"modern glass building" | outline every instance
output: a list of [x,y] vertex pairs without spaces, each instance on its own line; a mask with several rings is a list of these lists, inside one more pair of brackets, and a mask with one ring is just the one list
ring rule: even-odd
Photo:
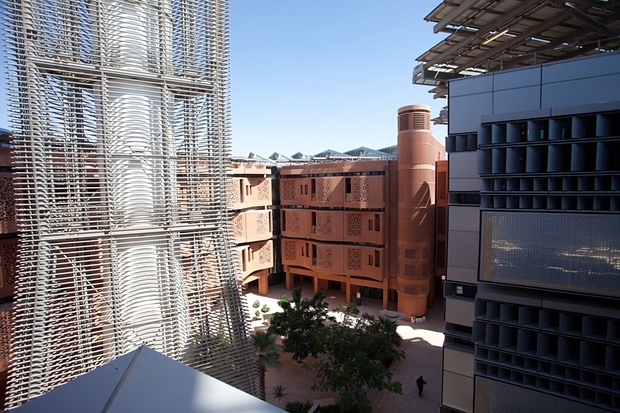
[[246,306],[239,291],[237,260],[231,258],[232,233],[228,208],[226,172],[230,146],[228,5],[227,1],[81,1],[3,1],[4,29],[9,45],[9,98],[12,120],[16,212],[19,235],[18,281],[14,309],[7,407],[12,408],[143,344],[253,394],[257,391],[257,373],[250,342]]
[[[612,411],[620,408],[620,312],[617,307],[620,294],[620,165],[614,155],[620,148],[620,104],[613,86],[620,78],[620,53],[616,52],[454,81],[450,85],[450,107],[460,109],[452,112],[449,138],[451,190],[460,187],[451,165],[457,170],[474,161],[480,185],[480,206],[458,203],[455,193],[449,214],[446,328],[455,332],[466,332],[460,325],[471,328],[470,349],[464,351],[462,338],[446,340],[444,371],[444,403],[460,405],[465,399],[453,399],[459,381],[466,381],[473,397],[473,412],[503,412],[521,405],[521,410]],[[451,369],[466,362],[473,367],[470,378]],[[475,138],[478,150],[470,151],[460,142]],[[518,111],[504,112],[500,107],[507,98]],[[462,228],[468,216],[479,223],[477,227]],[[514,91],[527,96],[523,101],[514,98]],[[478,93],[467,92],[474,80]],[[480,113],[483,107],[494,108],[494,113]],[[462,242],[466,237],[476,241],[470,246]],[[475,253],[476,260],[467,259],[467,253]]]
[[620,147],[620,57],[618,37],[609,35],[619,28],[618,5],[599,2],[513,2],[459,1],[442,3],[426,18],[436,23],[435,31],[463,27],[419,58],[422,63],[416,71],[415,83],[432,84],[434,93],[448,97],[448,136],[445,142],[449,160],[448,247],[445,286],[445,339],[442,372],[442,412],[539,412],[560,411],[603,412],[620,410],[620,277],[620,165],[616,155]]

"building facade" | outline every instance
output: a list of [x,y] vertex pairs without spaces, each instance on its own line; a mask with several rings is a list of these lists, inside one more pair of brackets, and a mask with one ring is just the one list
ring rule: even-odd
[[396,302],[396,308],[408,318],[425,315],[427,307],[434,301],[437,287],[434,256],[435,240],[435,183],[436,163],[445,157],[443,146],[430,134],[430,109],[422,104],[400,108],[398,114],[398,159],[349,162],[317,163],[283,166],[280,170],[280,187],[282,256],[287,288],[291,289],[295,284],[295,277],[311,277],[314,290],[334,288],[343,290],[348,300],[355,300],[362,289],[370,295],[382,299],[384,309],[390,308],[390,302]]
[[[330,282],[347,293],[348,301],[361,286],[387,290],[389,261],[387,257],[388,211],[386,198],[390,172],[388,162],[382,161],[315,164],[285,167],[280,170],[281,227],[282,239],[282,259],[285,273],[287,290],[293,288],[295,275],[312,277],[315,291],[330,288]],[[387,306],[387,296],[383,296],[384,306]]]
[[273,189],[274,180],[273,169],[262,165],[244,164],[246,165],[232,164],[229,192],[233,211],[232,224],[236,247],[234,249],[241,268],[239,280],[243,285],[257,280],[258,288],[258,294],[264,295],[268,294],[269,275],[276,273],[276,248],[279,244],[277,239],[274,235],[274,215],[278,208],[274,208]]
[[15,208],[15,199],[11,161],[11,155],[9,143],[11,135],[8,131],[0,130],[0,208],[1,213],[0,238],[0,407],[4,405],[6,386],[10,356],[10,341],[14,307],[13,298],[15,293],[16,277],[17,247],[18,241]]
[[446,297],[442,403],[444,411],[474,412],[547,411],[607,412],[620,410],[620,307],[620,165],[617,155],[620,148],[620,52],[612,52],[456,80],[449,83],[449,135],[445,143],[449,154],[448,257],[445,291]]
[[7,407],[12,408],[143,344],[246,391],[257,394],[257,370],[252,351],[246,305],[240,291],[238,262],[232,258],[233,234],[230,223],[226,180],[230,145],[228,3],[224,1],[181,2],[138,2],[117,0],[64,2],[31,0],[2,2],[9,48],[9,99],[14,137],[16,219],[19,230],[18,282],[15,296],[8,381]]

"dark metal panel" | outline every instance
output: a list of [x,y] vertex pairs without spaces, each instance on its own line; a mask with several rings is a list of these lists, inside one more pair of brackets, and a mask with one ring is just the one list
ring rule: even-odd
[[527,111],[540,109],[540,87],[538,86],[532,86],[506,90],[498,91],[495,92],[493,102],[493,114],[512,112],[515,111]]

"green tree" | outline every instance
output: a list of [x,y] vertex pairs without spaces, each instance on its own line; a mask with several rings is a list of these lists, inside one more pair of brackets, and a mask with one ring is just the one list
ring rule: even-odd
[[317,341],[320,347],[316,349],[317,357],[315,362],[306,365],[309,370],[314,372],[318,380],[313,387],[314,390],[338,391],[340,395],[339,404],[342,412],[358,412],[363,413],[371,411],[370,404],[366,396],[367,389],[383,390],[402,394],[402,384],[392,380],[392,374],[389,370],[390,363],[404,358],[404,353],[397,348],[402,340],[396,331],[396,323],[365,314],[360,317],[356,316],[359,312],[355,306],[348,305],[340,308],[343,315],[343,321],[321,330]]
[[280,367],[279,357],[283,350],[282,346],[278,345],[276,342],[276,336],[267,331],[257,330],[252,336],[254,348],[259,370],[260,388],[260,398],[265,401],[265,383],[266,369],[269,367]]
[[[392,362],[404,358],[404,352],[397,349],[402,340],[396,330],[397,324],[390,320],[384,320],[367,314],[359,315],[359,310],[354,303],[346,304],[337,309],[342,315],[342,322],[335,322],[335,318],[328,315],[328,304],[324,302],[324,295],[319,292],[311,299],[302,299],[301,290],[295,289],[291,302],[284,296],[279,303],[284,311],[273,316],[269,330],[284,337],[284,350],[293,354],[293,358],[299,362],[306,361],[305,367],[316,375],[317,381],[313,386],[313,390],[339,391],[340,395],[339,405],[342,412],[370,412],[370,404],[366,396],[367,389],[384,390],[402,394],[402,384],[392,380],[389,367]],[[306,362],[310,355],[315,359]]]
[[283,311],[275,313],[270,320],[269,332],[285,337],[283,338],[284,351],[291,353],[294,360],[301,362],[309,356],[316,356],[315,350],[318,346],[316,339],[317,334],[324,328],[327,321],[335,321],[335,319],[328,314],[328,303],[324,302],[325,296],[321,292],[317,292],[311,299],[303,299],[301,289],[297,288],[292,291],[292,298],[290,301],[285,295],[277,302]]

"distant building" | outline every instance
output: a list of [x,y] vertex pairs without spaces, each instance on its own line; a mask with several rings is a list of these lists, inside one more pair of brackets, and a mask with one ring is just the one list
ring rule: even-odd
[[365,147],[360,147],[344,152],[340,152],[329,149],[313,155],[298,152],[290,156],[283,155],[276,152],[267,157],[260,156],[252,152],[247,157],[239,156],[232,156],[233,163],[246,163],[276,166],[281,166],[312,163],[339,162],[340,161],[347,162],[371,160],[397,160],[397,145],[393,146],[377,150]]
[[435,274],[435,197],[436,163],[444,158],[444,147],[430,134],[430,109],[423,105],[401,107],[398,116],[398,159],[391,153],[362,148],[343,153],[328,151],[315,155],[305,162],[281,167],[279,173],[281,215],[282,259],[288,290],[305,277],[311,278],[315,290],[336,288],[346,293],[347,300],[355,300],[357,293],[383,299],[384,308],[390,308],[390,302],[408,318],[426,315],[426,309],[434,300],[438,284]]
[[258,280],[258,294],[268,294],[269,275],[277,272],[275,258],[280,256],[275,249],[280,246],[278,238],[274,236],[274,213],[279,212],[274,206],[273,192],[274,178],[272,174],[274,168],[269,168],[262,165],[244,164],[246,165],[233,164],[230,174],[229,195],[233,212],[232,225],[236,246],[234,250],[238,256],[241,268],[239,281],[243,284]]

